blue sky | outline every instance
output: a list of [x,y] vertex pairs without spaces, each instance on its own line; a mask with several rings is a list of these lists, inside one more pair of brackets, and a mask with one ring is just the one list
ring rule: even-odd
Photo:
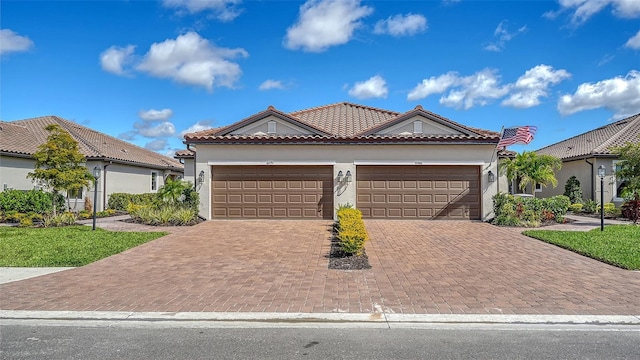
[[228,125],[272,106],[286,112],[346,101],[405,113],[417,105],[466,125],[497,131],[503,126],[534,125],[539,129],[532,144],[509,147],[517,151],[537,149],[563,139],[640,112],[640,0],[482,1],[381,1],[331,0],[291,1],[193,0],[137,1],[2,1],[0,5],[0,119],[9,121],[54,114],[167,155],[185,147],[181,138],[183,132]]

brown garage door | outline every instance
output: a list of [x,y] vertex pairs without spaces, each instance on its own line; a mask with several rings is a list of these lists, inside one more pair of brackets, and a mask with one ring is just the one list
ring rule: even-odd
[[480,219],[479,166],[357,166],[357,206],[366,218],[414,218],[437,219]]
[[213,166],[212,171],[212,218],[316,218],[333,219],[333,171],[331,166]]

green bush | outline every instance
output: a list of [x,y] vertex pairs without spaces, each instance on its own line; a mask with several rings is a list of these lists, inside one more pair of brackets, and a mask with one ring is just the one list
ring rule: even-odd
[[598,204],[593,200],[591,199],[589,199],[585,201],[583,205],[583,212],[587,214],[592,214],[596,212],[598,208]]
[[137,221],[145,224],[157,226],[163,226],[172,225],[176,226],[191,225],[196,223],[198,214],[196,210],[167,204],[159,207],[130,204],[127,210],[131,217]]
[[21,227],[29,227],[33,226],[33,222],[30,218],[26,217],[25,217],[21,219],[18,226]]
[[[26,191],[18,190],[6,190],[0,193],[0,211],[6,212],[9,211],[16,211],[20,213],[27,213],[32,212],[44,215],[52,212],[52,204],[53,194],[51,193],[40,190],[30,190]],[[65,202],[63,194],[58,193],[56,197],[57,211],[61,213],[65,210]]]
[[495,217],[493,223],[497,225],[510,226],[518,226],[535,227],[539,226],[542,221],[547,221],[552,220],[558,222],[562,222],[567,211],[570,205],[570,199],[562,195],[544,199],[516,197],[512,195],[504,193],[499,193],[493,196],[493,205]]
[[574,203],[569,206],[569,210],[575,213],[579,213],[583,211],[583,206],[585,206],[581,203]]
[[54,227],[67,226],[74,225],[78,219],[77,215],[72,212],[67,212],[54,216],[48,216],[44,218],[44,224],[43,222],[44,227]]
[[338,223],[337,230],[337,237],[342,251],[349,254],[362,255],[365,243],[368,239],[368,234],[366,231],[362,218],[362,214],[360,210],[347,207],[340,207],[337,212]]
[[110,195],[108,202],[107,208],[120,211],[126,211],[129,204],[142,205],[151,205],[157,202],[157,195],[153,193],[133,194],[123,193],[114,193]]
[[575,176],[571,176],[567,181],[565,185],[565,189],[564,196],[567,196],[570,200],[571,204],[582,203],[582,191],[579,180]]

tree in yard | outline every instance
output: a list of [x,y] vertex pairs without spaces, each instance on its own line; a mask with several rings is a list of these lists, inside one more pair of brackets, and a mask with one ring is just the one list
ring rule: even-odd
[[529,184],[532,186],[532,193],[535,197],[535,191],[536,183],[546,187],[550,184],[554,187],[558,185],[554,170],[560,169],[562,165],[561,159],[550,155],[539,155],[534,152],[525,151],[516,155],[516,158],[506,158],[500,162],[500,172],[506,175],[508,180],[520,179],[519,186],[520,190],[524,190]]
[[[56,124],[51,124],[45,128],[49,133],[47,141],[39,146],[37,151],[33,155],[36,161],[35,167],[34,171],[29,173],[27,177],[40,182],[46,188],[51,190],[55,199],[58,192],[63,191],[72,192],[82,188],[89,186],[93,177],[84,164],[85,158],[78,148],[78,144],[69,133]],[[53,215],[56,216],[56,207],[53,203]]]
[[578,203],[582,203],[582,191],[579,180],[575,176],[571,176],[567,181],[565,185],[565,190],[564,195],[569,198],[572,204]]
[[624,188],[622,191],[622,197],[627,201],[631,218],[635,224],[640,216],[640,201],[639,197],[640,191],[640,143],[628,143],[623,146],[612,149],[612,153],[617,154],[620,160],[617,164],[617,168],[614,175],[619,179],[624,180]]

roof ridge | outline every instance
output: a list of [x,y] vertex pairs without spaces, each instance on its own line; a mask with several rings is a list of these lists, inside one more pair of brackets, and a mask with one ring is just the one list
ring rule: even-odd
[[304,113],[312,111],[315,111],[323,109],[337,106],[341,105],[345,105],[372,110],[397,115],[401,114],[400,112],[374,107],[344,101],[342,102],[338,102],[334,103],[305,109],[294,111],[289,113],[290,115],[295,116],[294,114]]
[[[617,140],[624,134],[625,134],[627,129],[634,126],[637,121],[640,122],[640,113],[611,123],[609,126],[613,126],[618,124],[622,122],[627,122],[627,124],[614,135],[593,149],[592,152],[600,152],[603,150],[607,150],[609,146]],[[636,119],[630,119],[635,118]]]
[[76,140],[76,141],[80,141],[95,152],[102,157],[106,157],[100,150],[90,143],[83,137],[79,135],[71,125],[79,126],[89,130],[94,131],[77,123],[59,117],[55,115],[52,115],[51,118],[59,124],[67,131],[71,133]]

